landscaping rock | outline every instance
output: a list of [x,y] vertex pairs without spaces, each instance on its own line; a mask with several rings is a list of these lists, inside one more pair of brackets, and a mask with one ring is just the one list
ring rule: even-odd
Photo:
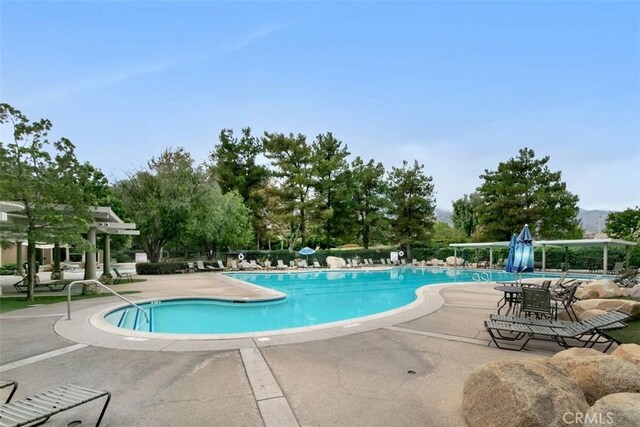
[[559,361],[571,358],[581,357],[598,356],[603,356],[602,352],[596,350],[591,348],[582,348],[576,347],[572,348],[558,352],[553,356],[551,358],[552,361]]
[[462,258],[458,258],[451,256],[446,258],[446,265],[449,266],[462,266],[464,262],[464,259]]
[[332,269],[345,268],[346,266],[346,262],[343,258],[331,256],[326,257],[326,263],[328,268]]
[[607,311],[607,312],[614,311],[621,311],[630,314],[633,318],[640,317],[640,302],[632,300],[608,299],[589,299],[591,300],[579,301],[572,306],[579,318],[582,319],[581,314],[586,311],[595,309]]
[[563,415],[567,413],[584,413],[589,407],[579,386],[567,374],[564,370],[553,364],[542,361],[529,360],[493,362],[477,367],[465,381],[463,393],[463,406],[465,418],[470,427],[481,426],[564,426]]
[[580,287],[576,292],[576,297],[581,300],[585,300],[595,298],[609,298],[613,297],[626,296],[626,293],[611,280],[605,279],[601,279],[589,283]]
[[439,266],[444,265],[444,262],[438,259],[436,259],[434,258],[427,262],[427,264],[434,266]]
[[587,401],[591,405],[600,398],[613,393],[628,392],[635,393],[640,392],[640,369],[632,363],[622,358],[605,355],[586,356],[551,358],[550,362],[564,369],[569,375],[581,388]]
[[619,357],[633,363],[640,369],[640,345],[636,344],[620,344],[611,354],[612,356]]
[[636,298],[640,298],[640,285],[635,285],[634,287],[630,289],[628,295],[631,297]]
[[617,427],[635,427],[640,425],[640,393],[615,393],[603,397],[596,402],[586,413],[584,417],[584,427],[590,426],[613,425]]

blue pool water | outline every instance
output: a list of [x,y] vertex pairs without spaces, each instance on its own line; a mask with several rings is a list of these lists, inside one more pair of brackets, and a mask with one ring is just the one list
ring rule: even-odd
[[[390,270],[372,271],[312,271],[280,274],[226,273],[230,277],[286,293],[286,298],[277,301],[249,303],[238,303],[218,301],[209,299],[192,299],[157,301],[141,305],[149,314],[149,322],[134,308],[129,307],[116,310],[106,315],[105,319],[112,324],[123,328],[149,332],[185,334],[210,334],[256,332],[315,325],[371,315],[394,309],[408,304],[416,299],[415,289],[425,285],[460,282],[471,282],[478,271],[461,269],[415,268],[395,268]],[[514,274],[499,271],[485,272],[489,274],[492,281],[515,280]],[[525,274],[524,277],[544,277],[538,274]],[[549,273],[546,277],[559,277]]]

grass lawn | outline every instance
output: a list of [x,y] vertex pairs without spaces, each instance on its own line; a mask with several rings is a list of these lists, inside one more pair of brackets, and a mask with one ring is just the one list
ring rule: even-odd
[[[34,302],[27,302],[26,297],[0,297],[0,313],[4,313],[25,308],[36,305],[58,303],[67,301],[67,295],[41,296],[36,296]],[[74,295],[71,297],[72,301],[94,298],[113,296],[111,293],[106,292],[98,295]],[[139,293],[139,291],[124,291],[119,294],[132,294]]]
[[634,344],[640,344],[640,320],[624,322],[627,323],[627,327],[620,329],[612,330],[607,332],[607,334],[623,343]]

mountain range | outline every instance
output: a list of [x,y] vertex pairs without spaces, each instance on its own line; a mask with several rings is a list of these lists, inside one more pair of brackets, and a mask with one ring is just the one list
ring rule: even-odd
[[[593,234],[601,232],[604,228],[605,221],[608,215],[612,211],[602,210],[589,210],[581,209],[578,216],[582,224],[583,228],[587,234]],[[437,220],[453,225],[451,218],[452,212],[444,209],[436,208],[435,211]]]

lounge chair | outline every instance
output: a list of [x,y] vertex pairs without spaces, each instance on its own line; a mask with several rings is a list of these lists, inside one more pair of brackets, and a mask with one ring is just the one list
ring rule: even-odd
[[[19,281],[13,284],[13,286],[17,292],[23,293],[27,292],[27,274],[22,275]],[[43,290],[50,290],[46,284],[41,284],[39,276],[36,273],[35,280],[34,291]]]
[[371,266],[375,266],[374,265],[373,259],[369,258],[368,261],[369,259],[369,263]]
[[237,263],[235,260],[231,260],[231,265],[230,270],[237,271],[239,270]]
[[406,261],[405,259],[401,259],[400,262],[400,264],[404,266],[406,265]]
[[640,278],[638,269],[630,269],[625,272],[621,274],[613,280],[618,286],[623,287],[633,287],[638,284]]
[[286,266],[282,260],[277,260],[277,269],[280,270],[285,270],[289,268],[290,267]]
[[290,260],[289,262],[289,266],[292,270],[293,269],[297,268],[296,264],[294,260]]
[[258,265],[256,261],[255,260],[251,260],[249,263],[251,268],[255,270],[262,269],[262,267]]
[[552,295],[552,300],[555,305],[556,317],[558,309],[562,306],[566,312],[570,319],[579,320],[575,312],[572,307],[573,303],[576,301],[575,294],[577,290],[580,286],[582,282],[573,282],[570,286],[561,290],[556,290]]
[[10,402],[17,389],[18,385],[19,384],[15,381],[9,380],[11,381],[1,380],[0,381],[0,389],[3,389],[7,387],[12,387],[12,389],[9,395],[5,401],[5,404]]
[[105,413],[111,397],[111,393],[107,391],[101,391],[93,390],[72,384],[67,384],[35,395],[24,399],[3,404],[0,408],[0,426],[6,427],[13,426],[39,425],[44,423],[52,416],[56,414],[106,396],[106,400],[95,426],[98,427]]
[[[555,342],[565,348],[571,347],[569,340],[579,341],[581,347],[592,347],[598,343],[609,343],[604,352],[606,352],[614,342],[620,342],[600,331],[612,325],[625,320],[630,317],[628,314],[616,311],[592,318],[588,321],[575,322],[562,327],[553,324],[545,325],[540,318],[536,325],[510,321],[489,320],[484,322],[485,328],[498,348],[519,351],[523,349],[529,341],[535,339]],[[513,343],[506,346],[505,343]],[[518,347],[519,342],[523,343]]]
[[271,263],[271,261],[269,260],[265,260],[263,264],[264,264],[264,268],[267,270],[270,270],[272,268]]
[[313,267],[316,268],[322,268],[322,267],[318,261],[316,260],[317,261],[313,261]]
[[[557,328],[569,327],[577,323],[573,321],[567,321],[552,319],[538,319],[533,317],[513,316],[495,314],[491,314],[490,319],[494,321],[504,322],[519,323],[527,324],[536,326],[559,327]],[[605,326],[600,326],[605,320],[608,313],[598,316],[594,322],[594,318],[581,322],[592,324],[595,327],[597,327],[601,330],[621,328],[626,326],[623,322],[619,321]]]
[[365,266],[369,267],[370,265],[368,259],[364,258],[363,261],[364,266]]
[[200,260],[196,262],[197,270],[198,271],[213,271],[217,270],[217,268],[209,266],[204,265],[204,261]]
[[302,259],[304,260],[299,261],[298,266],[299,268],[303,268],[308,269],[309,267],[309,266],[306,260]]
[[614,266],[610,271],[610,273],[618,275],[624,270],[624,262],[615,262]]
[[116,275],[116,278],[113,283],[116,284],[120,283],[122,280],[126,279],[130,283],[133,281],[132,274],[128,272],[122,273],[116,268],[114,266],[112,269]]
[[217,260],[217,263],[220,270],[226,270],[226,268],[221,260]]

